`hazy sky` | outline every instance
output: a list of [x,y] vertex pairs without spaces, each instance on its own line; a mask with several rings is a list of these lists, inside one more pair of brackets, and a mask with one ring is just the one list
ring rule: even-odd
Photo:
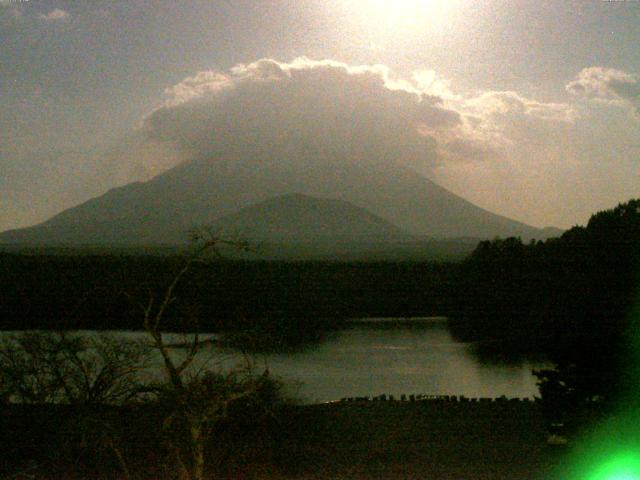
[[245,1],[136,0],[124,1],[0,0],[0,230],[30,225],[118,185],[147,178],[195,154],[216,152],[205,141],[222,128],[237,141],[248,134],[257,147],[268,149],[281,132],[301,122],[322,132],[319,148],[334,149],[338,143],[349,151],[384,151],[477,205],[537,226],[583,224],[593,212],[640,195],[640,1],[337,0]]

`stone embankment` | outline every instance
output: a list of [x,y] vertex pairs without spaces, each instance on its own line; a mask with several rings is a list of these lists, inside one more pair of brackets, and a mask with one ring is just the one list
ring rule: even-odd
[[516,397],[509,398],[505,396],[494,398],[489,397],[469,398],[462,395],[441,395],[403,394],[397,397],[393,395],[382,394],[377,396],[351,397],[345,397],[336,402],[328,402],[331,403],[370,402],[419,402],[442,403],[527,403],[539,400],[537,399],[533,400],[527,397],[520,398]]

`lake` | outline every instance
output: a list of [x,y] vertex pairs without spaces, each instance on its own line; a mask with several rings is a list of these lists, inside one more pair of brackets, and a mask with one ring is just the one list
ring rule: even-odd
[[[359,319],[351,322],[349,327],[329,334],[320,344],[301,352],[259,355],[256,360],[259,367],[268,366],[270,372],[282,378],[288,385],[287,390],[306,403],[327,402],[345,397],[387,395],[392,394],[397,398],[402,394],[445,395],[463,395],[469,397],[533,397],[538,395],[535,378],[531,373],[531,369],[545,367],[544,363],[524,360],[516,362],[481,361],[473,352],[473,344],[457,342],[452,336],[444,318],[416,318],[398,322],[394,319]],[[215,368],[228,368],[242,361],[241,355],[209,345],[202,352],[201,358],[209,360]],[[145,337],[142,332],[125,332],[129,338]],[[184,336],[174,335],[168,341],[180,341]]]
[[390,327],[375,321],[354,325],[350,328],[336,332],[313,350],[300,353],[267,355],[265,359],[271,371],[287,380],[296,380],[302,382],[297,388],[298,393],[306,402],[324,402],[347,397],[392,394],[397,398],[402,394],[451,395],[464,395],[468,397],[533,397],[537,395],[536,379],[531,373],[532,369],[548,366],[544,363],[528,361],[510,362],[482,362],[474,353],[472,344],[458,342],[453,338],[445,321],[428,321]]
[[[447,395],[463,395],[469,397],[533,397],[537,395],[536,379],[531,373],[532,369],[549,366],[545,363],[525,360],[514,362],[482,361],[474,354],[473,344],[456,341],[451,335],[446,319],[437,317],[407,319],[354,319],[348,328],[333,332],[319,345],[301,352],[258,355],[258,365],[267,365],[272,373],[279,376],[289,384],[288,390],[308,403],[333,401],[345,397],[387,395],[392,394],[397,398],[402,394]],[[228,352],[210,352],[211,358],[216,359],[220,368],[229,367],[241,361],[241,357]]]

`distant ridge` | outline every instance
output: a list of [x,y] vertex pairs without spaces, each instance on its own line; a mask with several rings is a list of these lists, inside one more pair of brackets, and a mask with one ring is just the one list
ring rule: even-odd
[[[146,182],[137,182],[113,189],[100,196],[69,209],[36,226],[0,233],[0,244],[20,245],[184,245],[189,230],[201,225],[240,226],[251,223],[266,236],[278,235],[266,218],[271,214],[278,228],[296,234],[292,221],[287,226],[284,216],[297,215],[300,235],[306,227],[310,233],[314,223],[325,222],[321,233],[317,228],[313,234],[335,239],[346,233],[355,236],[369,234],[375,237],[395,241],[402,235],[431,239],[484,238],[519,236],[524,240],[545,238],[558,234],[557,230],[539,229],[484,210],[463,199],[408,168],[390,163],[376,162],[364,163],[328,157],[319,153],[301,161],[296,158],[255,158],[249,154],[196,160],[184,163]],[[313,205],[320,206],[323,213],[311,214]],[[302,213],[306,207],[311,216],[304,220]],[[293,192],[305,193],[301,196],[290,196]],[[341,226],[341,220],[352,227]]]

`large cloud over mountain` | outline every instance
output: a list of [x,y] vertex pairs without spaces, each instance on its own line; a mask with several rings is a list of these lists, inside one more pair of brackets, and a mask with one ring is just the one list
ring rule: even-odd
[[513,145],[513,131],[520,125],[522,131],[530,129],[532,124],[571,123],[576,113],[568,104],[538,102],[509,91],[488,91],[465,97],[451,92],[448,82],[429,70],[415,72],[409,80],[398,78],[384,65],[352,66],[332,60],[315,61],[301,56],[288,64],[265,58],[249,64],[240,64],[227,71],[202,71],[166,90],[167,101],[143,119],[143,133],[155,140],[168,141],[188,151],[190,156],[201,158],[263,156],[300,161],[319,160],[369,162],[398,162],[416,166],[423,171],[454,161],[483,159],[494,157]]
[[238,65],[229,72],[200,72],[166,91],[170,98],[166,104],[146,117],[143,125],[145,133],[155,139],[172,141],[200,156],[228,155],[232,153],[247,152],[256,156],[289,153],[288,158],[295,156],[340,159],[344,161],[386,161],[390,159],[406,162],[418,161],[431,164],[437,162],[436,137],[446,132],[451,135],[464,124],[459,112],[443,107],[442,99],[391,79],[388,70],[382,66],[351,67],[336,62],[299,59],[287,64],[265,59],[246,65]]
[[[224,70],[201,71],[166,89],[166,101],[143,118],[141,129],[100,155],[91,155],[85,163],[94,169],[74,183],[93,186],[83,194],[70,195],[74,190],[61,184],[60,193],[52,192],[47,199],[48,209],[38,220],[80,200],[101,193],[105,187],[146,180],[186,160],[197,158],[242,160],[244,168],[260,168],[260,162],[304,162],[312,167],[320,162],[357,162],[367,164],[399,162],[412,167],[447,187],[478,202],[487,197],[479,188],[494,190],[497,184],[479,181],[460,183],[460,178],[505,178],[504,171],[516,168],[540,171],[539,160],[551,158],[547,151],[561,144],[576,115],[572,105],[564,103],[547,103],[529,98],[518,92],[502,90],[459,92],[455,85],[431,69],[416,70],[403,79],[383,65],[352,66],[332,60],[315,61],[302,57],[288,63],[265,59]],[[15,204],[30,205],[27,188],[8,176],[6,182],[16,199]],[[75,173],[66,177],[78,178],[79,168],[70,167]],[[15,217],[30,218],[22,212]],[[535,138],[548,140],[543,144]]]

